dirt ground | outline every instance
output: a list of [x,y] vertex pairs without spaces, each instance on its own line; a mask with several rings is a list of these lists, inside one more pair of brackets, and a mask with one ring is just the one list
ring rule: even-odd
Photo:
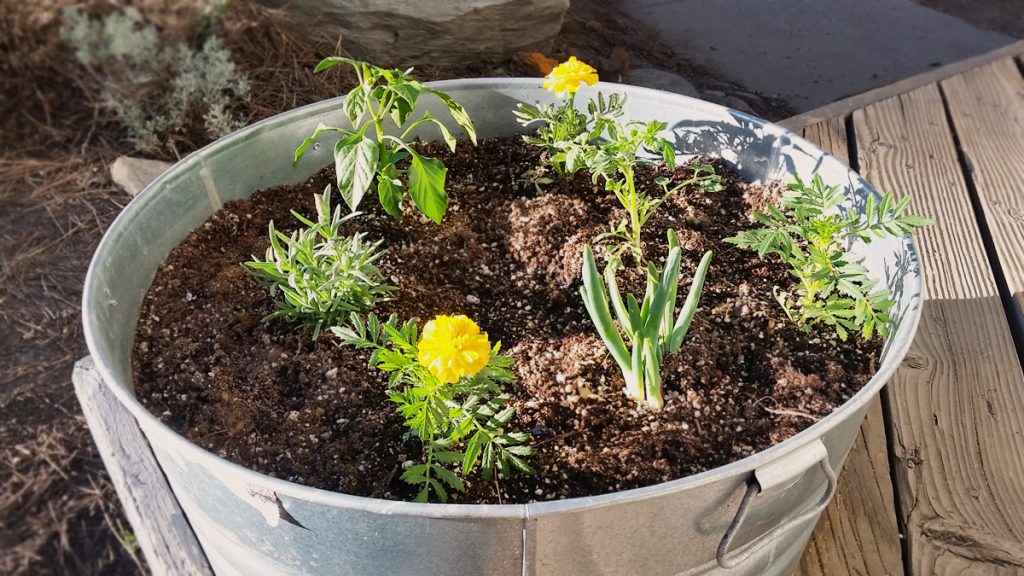
[[[484,483],[477,474],[464,475],[465,491],[451,496],[466,504],[515,503],[595,496],[681,478],[744,458],[786,439],[834,411],[873,376],[881,340],[841,340],[829,330],[801,331],[777,304],[773,290],[793,291],[796,283],[785,264],[726,243],[725,238],[751,226],[750,210],[777,202],[785,184],[747,184],[718,163],[723,188],[711,192],[689,184],[672,193],[642,227],[645,256],[658,264],[668,251],[667,231],[677,231],[681,248],[680,279],[690,279],[705,252],[714,253],[695,318],[679,351],[665,357],[660,370],[666,405],[654,416],[621,393],[622,375],[588,318],[579,294],[582,247],[629,214],[585,173],[546,185],[539,196],[528,175],[540,163],[540,150],[516,138],[495,138],[460,144],[454,154],[435,141],[420,150],[446,165],[449,206],[442,227],[410,217],[397,221],[372,204],[359,206],[363,215],[342,225],[341,235],[362,231],[371,239],[382,239],[388,251],[378,261],[382,277],[397,287],[393,300],[373,307],[378,315],[425,319],[458,312],[471,316],[514,362],[515,380],[502,387],[516,413],[508,428],[531,434],[529,464],[537,472]],[[283,321],[260,322],[275,309],[274,298],[238,264],[267,249],[267,223],[287,233],[293,224],[292,209],[309,218],[311,198],[335,180],[334,167],[329,165],[304,183],[259,191],[244,200],[229,202],[167,257],[141,306],[133,356],[137,397],[149,410],[176,431],[211,452],[268,475],[347,494],[402,500],[414,499],[417,490],[398,478],[402,463],[424,451],[416,441],[403,440],[405,428],[386,392],[386,376],[367,368],[369,354]],[[643,166],[636,174],[636,189],[658,194],[658,177],[684,182],[694,174],[688,165],[674,171]],[[624,294],[642,294],[647,281],[629,256],[616,276]]]

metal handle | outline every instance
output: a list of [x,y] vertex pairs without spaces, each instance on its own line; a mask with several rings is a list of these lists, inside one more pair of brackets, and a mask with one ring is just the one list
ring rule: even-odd
[[760,536],[741,550],[730,555],[729,548],[744,519],[747,515],[754,498],[762,492],[761,484],[755,475],[748,482],[747,488],[738,508],[735,516],[726,531],[718,547],[716,557],[718,565],[724,569],[732,568],[742,563],[792,529],[810,519],[817,517],[827,506],[836,491],[837,481],[826,451],[818,463],[827,480],[827,488],[820,500],[809,510],[786,521]]

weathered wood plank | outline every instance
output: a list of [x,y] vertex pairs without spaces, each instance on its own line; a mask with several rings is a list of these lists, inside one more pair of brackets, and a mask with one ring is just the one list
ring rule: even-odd
[[892,419],[890,432],[898,465],[895,470],[907,533],[906,555],[912,572],[923,575],[961,573],[1010,574],[1024,571],[1024,399],[1024,380],[958,159],[938,87],[933,84],[853,113],[860,172],[879,189],[891,190],[899,196],[913,195],[915,212],[934,218],[938,223],[916,235],[924,269],[927,296],[918,333],[904,364],[887,387]]
[[796,573],[801,576],[886,575],[900,575],[904,574],[900,538],[896,523],[896,517],[885,437],[885,425],[880,401],[877,397],[871,404],[858,438],[848,457],[843,470],[836,495],[818,524]]
[[1011,326],[1018,334],[1018,339],[1024,338],[1024,77],[1013,58],[1007,58],[950,79],[941,84],[962,152],[971,170],[971,177],[1010,296],[1013,300]]
[[[885,425],[880,399],[876,397],[871,404],[859,435],[845,463],[836,495],[818,524],[797,571],[799,576],[886,575],[903,575],[901,545],[897,525],[885,434]],[[847,134],[843,118],[832,118],[827,121],[806,127],[802,136],[828,151],[845,163],[849,163]]]
[[802,129],[802,136],[806,139],[827,151],[845,164],[850,165],[848,136],[845,124],[845,117],[833,117],[819,123],[810,125]]
[[172,493],[149,445],[133,416],[124,408],[101,380],[89,356],[75,364],[73,376],[74,387],[93,437],[152,573],[171,576],[213,574],[206,558],[190,526]]

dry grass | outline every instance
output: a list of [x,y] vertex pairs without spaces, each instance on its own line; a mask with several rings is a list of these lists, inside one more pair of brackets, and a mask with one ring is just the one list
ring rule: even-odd
[[80,326],[81,283],[95,245],[128,198],[109,182],[106,165],[117,155],[121,137],[86,91],[58,38],[60,2],[30,3],[0,0],[0,279],[0,463],[0,574],[136,574],[144,571],[127,524],[81,415],[69,378],[74,361],[86,354]]
[[102,158],[54,158],[0,159],[0,350],[0,414],[5,415],[0,424],[0,545],[0,574],[42,574],[138,573],[133,548],[123,546],[117,536],[128,533],[120,508],[79,412],[69,378],[72,363],[86,353],[81,334],[79,304],[82,281],[92,250],[126,198],[107,182]]
[[124,520],[112,488],[102,472],[104,466],[95,453],[83,417],[65,411],[62,419],[34,430],[30,440],[5,448],[0,454],[0,477],[4,478],[4,490],[0,494],[0,547],[6,551],[0,555],[0,574],[37,574],[43,572],[65,574],[129,574],[145,571],[129,527]]

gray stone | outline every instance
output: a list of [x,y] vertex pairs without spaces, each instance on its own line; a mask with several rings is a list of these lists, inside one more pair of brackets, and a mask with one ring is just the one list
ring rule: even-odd
[[730,108],[753,115],[758,115],[747,102],[736,96],[726,96],[722,104]]
[[626,72],[622,79],[624,83],[666,91],[697,98],[699,93],[692,83],[675,73],[655,68],[636,68]]
[[110,165],[110,172],[113,182],[124,189],[129,194],[134,197],[151,182],[172,166],[171,163],[161,161],[125,156],[121,156]]
[[748,102],[734,94],[728,94],[715,90],[706,90],[701,93],[701,99],[754,115],[758,114]]
[[347,51],[380,65],[397,66],[420,64],[455,65],[509,57],[521,51],[549,52],[560,29],[570,0],[445,0],[441,2],[401,0],[258,0],[265,4],[281,9],[297,28],[309,33],[326,35],[340,40]]
[[743,100],[753,108],[756,109],[767,109],[767,104],[762,96],[747,92],[739,91],[734,93],[734,95]]

